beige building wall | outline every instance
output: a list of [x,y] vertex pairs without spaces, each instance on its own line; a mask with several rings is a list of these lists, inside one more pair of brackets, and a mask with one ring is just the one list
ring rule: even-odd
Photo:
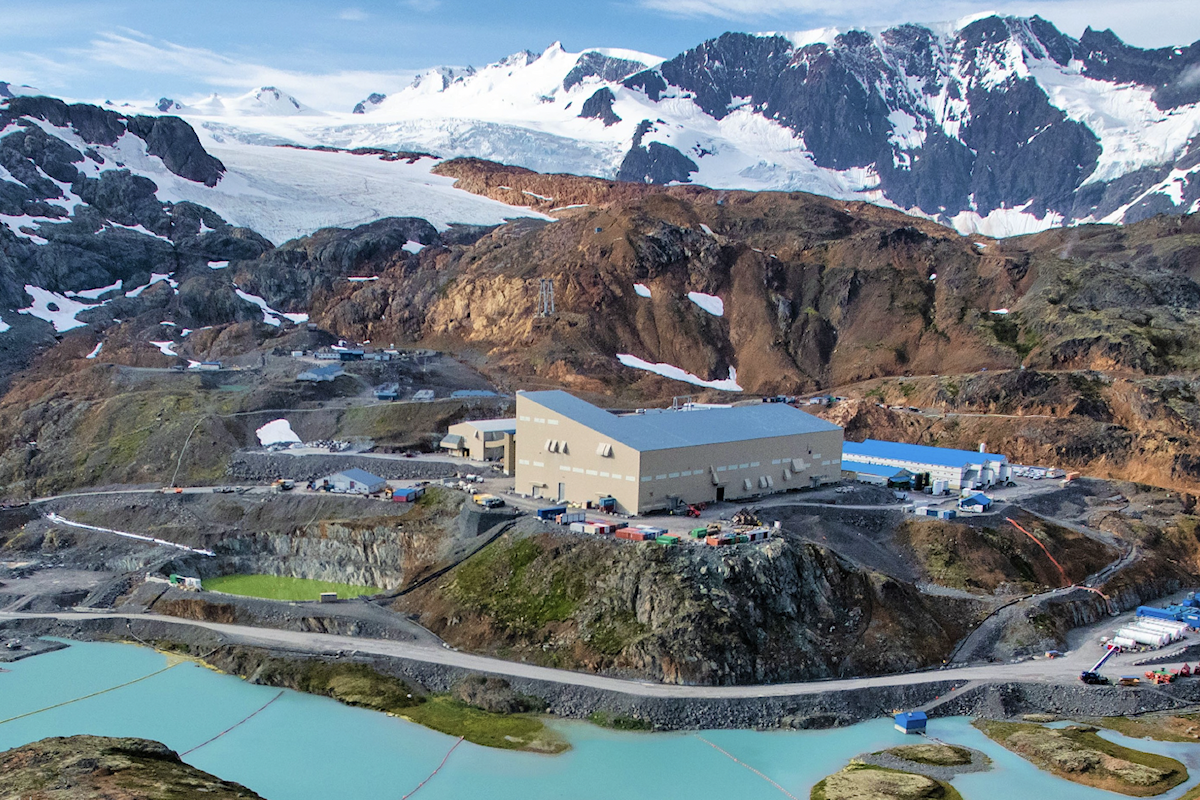
[[447,434],[463,436],[467,457],[473,460],[480,461],[499,459],[503,456],[505,444],[504,440],[505,432],[489,432],[481,431],[470,422],[462,422],[448,427]]
[[[642,513],[671,506],[676,498],[688,504],[739,499],[835,482],[841,479],[842,431],[836,430],[714,444],[639,452],[518,394],[517,401],[516,491],[538,497],[581,504],[611,495],[624,513]],[[696,416],[697,424],[703,424],[703,411],[688,411]]]
[[[561,499],[580,504],[607,496],[615,497],[622,511],[637,513],[640,485],[638,481],[640,454],[635,450],[605,437],[593,430],[518,394],[516,405],[518,431],[516,445],[516,491],[555,501]],[[610,445],[612,455],[604,456],[597,452],[601,445]]]

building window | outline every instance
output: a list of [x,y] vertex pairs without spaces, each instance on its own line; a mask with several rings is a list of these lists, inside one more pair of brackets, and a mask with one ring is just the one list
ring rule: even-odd
[[557,425],[559,424],[559,420],[555,419],[547,419],[547,424],[552,425]]
[[626,475],[628,476],[625,476],[624,480],[628,482],[637,482],[637,480],[636,476],[630,475]]
[[540,423],[543,424],[547,421],[543,418],[538,418],[536,417],[532,420],[536,423]]
[[519,416],[519,421],[529,422],[531,417],[527,416]]
[[653,480],[652,476],[643,476],[641,479],[642,482],[649,482]]
[[611,477],[615,480],[622,480],[622,475],[617,473],[613,473]]
[[568,466],[564,465],[560,465],[560,470],[564,472],[570,472],[571,468]]
[[598,476],[598,472],[596,470],[592,470],[588,469],[590,470],[586,470],[586,474],[590,476]]
[[[534,461],[532,466],[539,467],[543,467],[545,466],[544,462]],[[524,462],[524,463],[528,464],[529,462],[528,461]]]
[[529,465],[530,461],[526,459],[518,459],[518,464],[523,465]]
[[716,467],[716,472],[724,472],[728,469],[727,468],[726,466],[720,466]]
[[748,467],[755,468],[760,466],[760,462],[751,462]]
[[612,457],[613,451],[611,444],[602,442],[603,443],[598,444],[596,450],[596,454],[603,457]]
[[663,480],[667,478],[667,474],[658,474],[660,475],[655,475],[655,480]]
[[602,471],[598,473],[600,477],[606,477],[606,478],[610,477],[610,473]]
[[585,473],[583,468],[575,467],[576,468],[572,468],[572,472],[575,473],[581,474]]
[[690,470],[686,470],[681,473],[682,478],[683,477],[688,477],[692,475],[692,473]]
[[673,473],[669,473],[667,477],[672,479],[681,477],[679,472],[671,472]]
[[750,464],[746,463],[747,464],[742,464],[738,467],[741,469],[746,469],[750,467]]
[[771,463],[773,464],[771,465],[778,465],[782,464],[782,459],[773,459]]

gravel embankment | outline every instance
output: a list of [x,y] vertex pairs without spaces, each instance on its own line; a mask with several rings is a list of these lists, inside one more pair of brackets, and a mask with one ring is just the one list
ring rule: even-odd
[[[640,696],[589,687],[507,676],[515,691],[544,698],[552,714],[567,718],[585,718],[596,710],[643,719],[662,730],[690,730],[708,728],[830,728],[891,715],[891,709],[919,707],[939,696],[952,698],[938,704],[934,716],[962,715],[1012,719],[1026,713],[1053,713],[1062,716],[1114,716],[1188,708],[1200,704],[1200,681],[1187,681],[1156,689],[1011,682],[974,684],[950,695],[953,683],[948,681],[776,697],[728,698],[668,698]],[[464,669],[403,658],[357,657],[379,670],[435,691],[445,691],[472,672]],[[83,639],[129,638],[124,620],[97,619],[66,623],[38,620],[0,622],[0,628]],[[212,631],[152,620],[133,621],[131,631],[139,638],[188,642],[196,653],[209,652],[231,642]],[[304,658],[313,657],[293,650],[271,649],[272,656]]]
[[358,468],[388,480],[434,480],[468,473],[481,474],[485,471],[475,467],[457,465],[452,463],[421,460],[384,459],[350,455],[309,455],[301,456],[267,453],[237,453],[232,457],[227,472],[232,479],[256,482],[267,482],[281,478],[304,482],[318,479],[343,470]]

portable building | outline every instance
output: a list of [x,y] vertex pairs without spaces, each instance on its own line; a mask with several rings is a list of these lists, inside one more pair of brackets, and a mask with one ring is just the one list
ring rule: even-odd
[[319,482],[318,487],[328,491],[338,493],[361,494],[371,494],[382,491],[387,485],[386,480],[361,469],[354,468],[330,475],[324,478]]
[[894,718],[895,728],[901,732],[907,734],[925,734],[927,725],[927,716],[925,712],[917,710],[913,711],[897,713]]
[[961,499],[958,504],[959,508],[964,511],[980,513],[988,511],[991,507],[993,503],[992,499],[981,493],[975,493]]
[[494,461],[503,459],[506,447],[511,447],[517,431],[516,418],[476,420],[459,423],[449,426],[446,436],[441,440],[440,447],[454,454],[476,461]]
[[424,495],[425,491],[424,487],[403,487],[393,490],[392,499],[395,502],[414,502]]
[[297,375],[296,381],[317,383],[322,382],[331,382],[341,375],[345,374],[340,365],[333,364],[317,367],[303,371]]

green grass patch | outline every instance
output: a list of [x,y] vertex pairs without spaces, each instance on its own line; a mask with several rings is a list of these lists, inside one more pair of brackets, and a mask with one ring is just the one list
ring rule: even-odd
[[532,633],[552,621],[563,621],[571,618],[579,602],[586,594],[588,589],[583,577],[551,559],[542,559],[543,548],[536,540],[526,538],[513,541],[501,541],[461,566],[456,572],[452,590],[461,602],[490,616],[509,631],[522,634]]
[[284,576],[241,574],[203,579],[203,588],[207,590],[263,599],[285,601],[316,601],[322,592],[336,592],[339,598],[349,598],[358,596],[380,594],[382,588]]
[[1099,718],[1087,720],[1094,724],[1117,732],[1132,738],[1141,738],[1169,742],[1200,742],[1200,715],[1187,714],[1185,715],[1150,715],[1132,718],[1124,716]]
[[1186,766],[1174,759],[1121,746],[1101,738],[1093,727],[1077,726],[1061,729],[1052,729],[1033,723],[1013,723],[990,720],[976,720],[973,724],[986,735],[1040,768],[1065,779],[1104,790],[1139,797],[1159,795],[1189,779]]
[[653,729],[653,725],[649,721],[622,714],[605,711],[597,711],[590,714],[587,719],[591,723],[601,727],[617,730],[628,731],[649,731]]
[[461,736],[474,743],[496,748],[558,753],[569,749],[569,745],[548,731],[538,717],[524,714],[497,714],[477,708],[445,695],[434,695],[418,705],[406,708],[398,714],[416,723],[450,735]]
[[446,694],[420,695],[401,679],[381,673],[365,663],[333,663],[317,660],[289,660],[272,658],[259,663],[246,664],[236,670],[240,675],[252,670],[260,682],[332,698],[345,704],[388,713],[452,736],[460,736],[481,746],[548,753],[558,753],[569,749],[569,744],[546,728],[540,717],[532,714],[511,714],[491,712],[465,703]]

